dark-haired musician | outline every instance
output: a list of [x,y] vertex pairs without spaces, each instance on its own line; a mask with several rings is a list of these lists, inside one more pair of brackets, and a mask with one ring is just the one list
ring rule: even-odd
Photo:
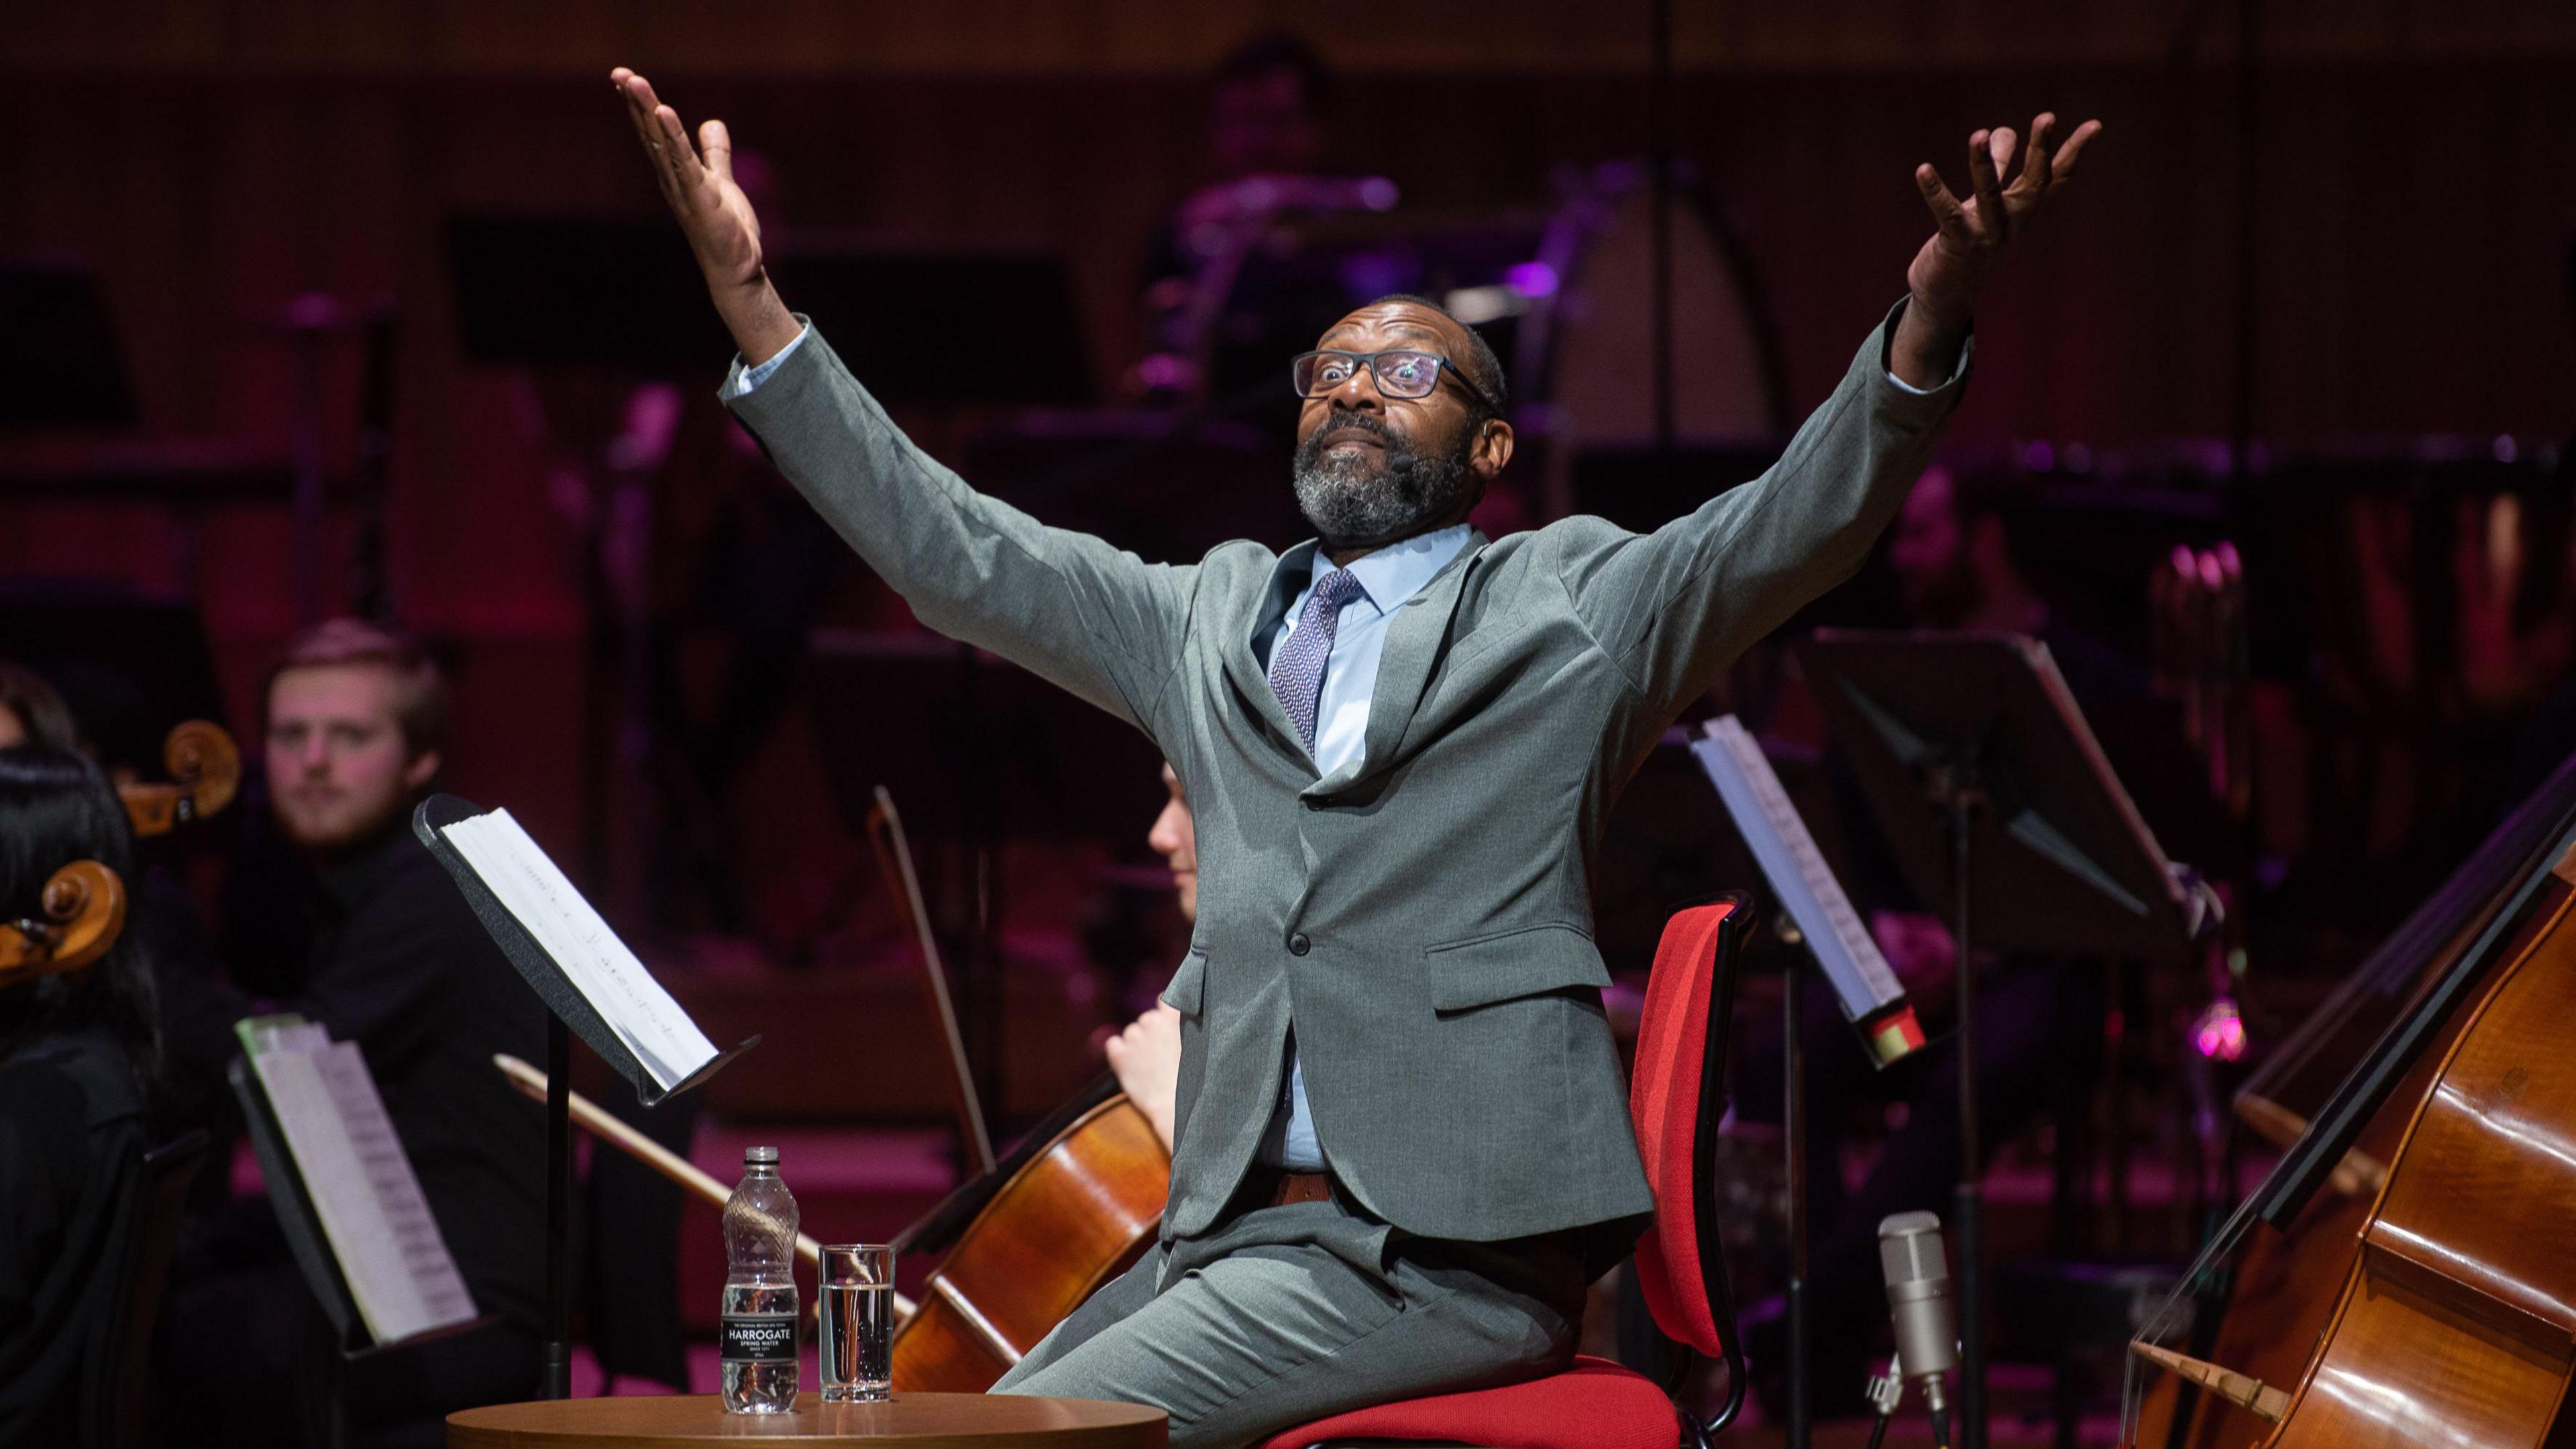
[[[87,1429],[79,1416],[93,1375],[113,1373],[111,1332],[119,1301],[119,1271],[138,1198],[160,1061],[152,976],[139,945],[128,934],[88,968],[0,985],[0,1444],[79,1443]],[[23,745],[0,749],[0,922],[40,917],[44,885],[61,866],[88,859],[130,876],[130,836],[119,798],[95,766],[70,750]]]

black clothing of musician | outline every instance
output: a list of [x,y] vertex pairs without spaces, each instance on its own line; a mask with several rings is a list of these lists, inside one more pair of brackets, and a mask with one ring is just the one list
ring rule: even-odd
[[[83,1407],[107,1390],[126,1251],[140,1199],[143,1154],[150,1142],[157,1063],[151,974],[130,938],[85,970],[42,976],[0,988],[0,1444],[72,1443],[84,1436]],[[45,881],[62,865],[87,858],[125,876],[131,871],[126,824],[115,796],[94,766],[64,749],[0,748],[0,919],[35,917]]]
[[[544,1297],[544,1127],[542,1114],[515,1096],[490,1062],[496,1051],[542,1060],[544,1009],[501,956],[433,857],[399,821],[308,872],[286,914],[308,942],[301,989],[275,1005],[324,1025],[334,1039],[358,1043],[440,1230],[479,1311],[502,1318],[498,1329],[409,1348],[400,1381],[355,1380],[343,1391],[352,1427],[434,1418],[457,1408],[534,1397]],[[255,1226],[224,1237],[204,1261],[183,1264],[164,1316],[168,1420],[223,1424],[236,1444],[281,1442],[292,1434],[322,1337],[318,1305],[282,1249],[263,1200],[252,1211]]]
[[426,848],[401,823],[317,871],[313,882],[311,975],[289,1006],[360,1046],[455,1262],[480,1309],[538,1329],[544,1306],[543,1204],[546,1155],[543,1116],[513,1091],[491,1064],[495,1052],[543,1061],[545,1010],[474,918],[460,893]]
[[[324,1025],[334,1039],[358,1043],[453,1259],[479,1311],[501,1317],[500,1329],[412,1348],[403,1383],[357,1387],[346,1407],[354,1425],[434,1417],[457,1408],[533,1397],[544,1299],[544,1127],[542,1114],[515,1096],[490,1061],[497,1051],[542,1061],[544,1009],[499,953],[434,858],[400,820],[308,872],[287,914],[308,943],[301,989],[275,1005]],[[244,1444],[283,1438],[319,1330],[317,1305],[272,1231],[238,1235],[187,1282],[174,1285],[162,1336],[173,1370],[171,1410],[192,1399],[208,1404]],[[210,1336],[208,1329],[229,1321],[240,1331]]]

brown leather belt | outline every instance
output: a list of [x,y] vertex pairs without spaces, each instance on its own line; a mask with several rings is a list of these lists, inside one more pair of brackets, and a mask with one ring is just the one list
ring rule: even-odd
[[1329,1200],[1331,1195],[1330,1176],[1325,1172],[1297,1172],[1255,1164],[1248,1174],[1237,1199],[1245,1209]]

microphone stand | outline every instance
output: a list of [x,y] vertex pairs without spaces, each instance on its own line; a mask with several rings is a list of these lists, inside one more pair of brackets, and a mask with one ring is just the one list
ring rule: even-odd
[[1806,1193],[1804,1071],[1802,1041],[1802,962],[1792,960],[1784,976],[1784,1091],[1782,1116],[1789,1267],[1784,1296],[1787,1345],[1787,1400],[1785,1449],[1808,1449],[1810,1441],[1809,1399],[1811,1366],[1806,1288],[1808,1236]]

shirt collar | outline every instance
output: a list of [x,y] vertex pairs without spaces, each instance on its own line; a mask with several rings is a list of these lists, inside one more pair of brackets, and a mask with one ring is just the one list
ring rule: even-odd
[[[1468,543],[1472,530],[1469,524],[1461,523],[1394,543],[1365,555],[1347,566],[1374,607],[1382,614],[1393,611],[1429,583]],[[1312,551],[1309,561],[1309,586],[1336,568],[1320,546]]]

